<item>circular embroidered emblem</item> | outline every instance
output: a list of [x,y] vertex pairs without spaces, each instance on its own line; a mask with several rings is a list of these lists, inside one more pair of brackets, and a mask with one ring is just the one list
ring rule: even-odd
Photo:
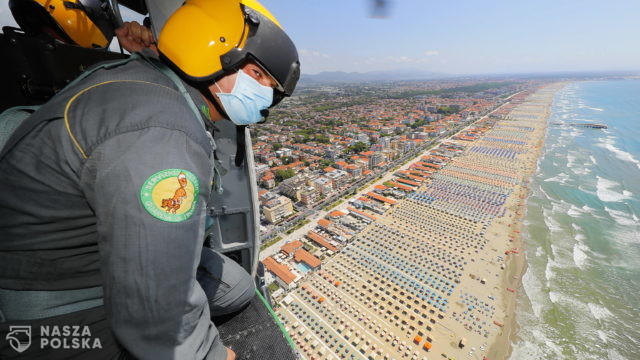
[[194,213],[197,201],[199,190],[199,183],[197,177],[192,173],[186,170],[178,169],[167,169],[158,172],[150,176],[141,187],[140,196],[142,204],[149,214],[158,219],[169,222],[180,222],[186,220]]

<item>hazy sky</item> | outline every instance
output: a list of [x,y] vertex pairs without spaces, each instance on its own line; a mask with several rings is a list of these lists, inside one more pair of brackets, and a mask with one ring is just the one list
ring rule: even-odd
[[[640,70],[640,0],[390,0],[386,19],[371,18],[371,0],[262,0],[263,4],[273,12],[298,46],[303,74],[324,71],[366,71],[411,68],[457,74],[608,70]],[[0,4],[0,25],[13,23],[5,1]]]
[[390,1],[387,19],[369,18],[372,0],[264,0],[263,2],[276,16],[296,43],[301,54],[303,72],[310,73],[333,70],[356,71],[409,68],[451,73],[494,73],[599,70],[640,70],[640,0],[398,0]]

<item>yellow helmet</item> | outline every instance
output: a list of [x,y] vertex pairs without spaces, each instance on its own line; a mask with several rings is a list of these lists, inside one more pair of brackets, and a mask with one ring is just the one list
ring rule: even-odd
[[25,33],[35,36],[46,34],[64,42],[88,48],[104,48],[108,46],[114,35],[114,17],[109,0],[9,0],[9,7],[17,23]]
[[246,60],[254,60],[278,82],[274,98],[274,105],[284,97],[292,94],[300,75],[298,54],[295,46],[273,15],[255,0],[187,0],[167,21],[161,31],[158,40],[158,47],[161,57],[166,61],[182,76],[188,80],[196,82],[209,82],[227,73],[237,70]]

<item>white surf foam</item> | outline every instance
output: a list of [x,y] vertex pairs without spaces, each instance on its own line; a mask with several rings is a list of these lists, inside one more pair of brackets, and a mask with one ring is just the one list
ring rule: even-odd
[[563,184],[565,184],[569,178],[570,178],[568,174],[562,173],[559,174],[553,177],[545,179],[544,181],[547,182],[555,182]]
[[606,149],[613,153],[617,158],[624,161],[634,163],[640,170],[640,161],[635,158],[632,154],[621,149],[615,146],[615,136],[608,136],[596,145],[602,148]]
[[629,214],[623,211],[616,210],[605,207],[606,212],[620,225],[629,226],[640,225],[638,217],[634,214]]
[[601,330],[597,330],[597,334],[600,339],[605,343],[608,341],[608,338],[605,332]]
[[573,249],[573,259],[576,266],[582,270],[584,270],[585,269],[587,264],[588,256],[586,252],[588,249],[585,244],[579,243],[575,243]]
[[627,360],[627,358],[626,358],[619,353],[614,349],[609,349],[607,350],[608,360]]
[[538,257],[542,256],[544,254],[542,248],[543,247],[538,246],[535,253],[535,256]]
[[567,167],[571,168],[572,167],[575,165],[576,156],[569,152],[567,155]]
[[550,216],[546,214],[546,211],[543,211],[544,216],[545,214],[544,221],[544,222],[546,226],[549,230],[551,232],[562,232],[563,230],[559,223],[556,221]]
[[590,311],[594,318],[598,320],[602,320],[613,316],[613,314],[605,307],[597,304],[591,303],[586,304],[588,305]]
[[543,308],[544,302],[543,294],[541,290],[542,285],[533,273],[533,269],[528,269],[525,273],[522,279],[523,288],[531,304],[533,312],[537,318],[539,318]]
[[592,171],[585,167],[582,168],[572,167],[571,170],[574,174],[579,175],[586,175],[592,173],[590,172]]
[[537,328],[533,328],[526,334],[521,335],[522,337],[513,347],[511,355],[509,359],[514,360],[543,359],[551,359],[562,360],[566,358],[562,355],[562,350],[559,345],[556,344],[544,333],[545,327],[538,324],[541,330]]
[[589,156],[589,157],[593,164],[596,165],[597,165],[597,162],[594,156],[592,155]]
[[620,186],[620,184],[612,180],[607,179],[597,176],[597,191],[596,193],[599,199],[604,202],[618,202],[630,198],[633,194],[629,191],[625,190],[621,193],[611,189],[615,187]]
[[575,218],[576,217],[580,216],[583,212],[581,208],[576,207],[575,205],[571,205],[571,207],[567,212],[568,215]]
[[552,269],[552,262],[550,261],[548,261],[545,270],[545,278],[547,281],[547,287],[550,287],[550,280],[552,280],[555,276],[555,274]]
[[[635,245],[640,244],[640,232],[637,231],[637,229],[629,230],[624,230],[615,232],[611,237],[615,242],[625,246]],[[637,259],[633,259],[633,263],[635,268],[637,268]]]

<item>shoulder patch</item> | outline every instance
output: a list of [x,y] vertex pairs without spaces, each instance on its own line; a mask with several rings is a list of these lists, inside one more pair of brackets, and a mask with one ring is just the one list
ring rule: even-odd
[[186,220],[192,216],[195,210],[199,191],[199,183],[197,177],[192,173],[186,170],[178,169],[165,169],[150,176],[143,184],[140,191],[140,198],[143,206],[148,213],[157,219],[168,222],[180,222]]

